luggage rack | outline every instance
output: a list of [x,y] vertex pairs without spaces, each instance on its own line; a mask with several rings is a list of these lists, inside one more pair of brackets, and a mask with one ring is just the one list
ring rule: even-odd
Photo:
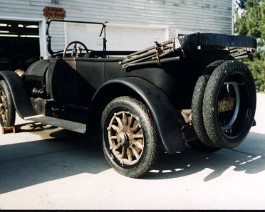
[[255,38],[249,37],[238,36],[213,33],[194,33],[175,38],[159,43],[156,40],[155,44],[150,47],[140,51],[135,52],[129,55],[123,59],[120,63],[124,69],[130,67],[144,65],[156,64],[160,65],[162,63],[173,61],[177,61],[185,56],[184,51],[188,49],[191,50],[213,49],[218,50],[226,50],[232,58],[240,60],[241,59],[248,58],[255,50],[257,46],[257,42]]
[[158,64],[171,61],[178,60],[181,58],[179,57],[180,56],[168,58],[172,53],[176,51],[176,48],[180,48],[181,47],[179,43],[178,39],[174,38],[163,42],[161,43],[157,43],[159,42],[155,41],[155,44],[150,47],[140,51],[135,52],[129,55],[120,62],[123,68],[127,68],[129,67],[143,65],[154,64]]

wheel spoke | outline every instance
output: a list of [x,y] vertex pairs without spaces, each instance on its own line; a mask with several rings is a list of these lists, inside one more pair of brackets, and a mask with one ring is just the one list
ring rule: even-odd
[[114,150],[117,151],[118,151],[118,150],[122,145],[123,144],[119,143],[115,146]]
[[125,147],[122,147],[122,151],[121,156],[122,159],[126,158],[126,154],[127,150]]
[[130,148],[128,148],[127,151],[127,156],[129,161],[130,161],[134,160],[132,158],[132,152]]
[[137,150],[133,147],[131,147],[131,149],[133,153],[137,160],[138,159],[140,158],[139,152],[138,154]]
[[4,123],[6,120],[6,114],[5,113],[1,115],[1,118]]
[[144,137],[144,135],[142,134],[134,134],[133,137],[135,139],[143,139]]
[[111,125],[111,127],[114,131],[119,132],[119,128],[115,125]]
[[7,118],[8,111],[7,110],[7,101],[6,96],[4,90],[0,90],[0,97],[1,111],[0,109],[1,115],[1,120],[2,122],[6,122]]
[[133,117],[130,113],[130,115],[128,119],[128,127],[131,127],[133,123]]
[[136,122],[136,125],[132,128],[132,132],[135,133],[136,133],[141,129],[140,125]]
[[117,116],[115,118],[118,124],[119,129],[123,128],[123,124],[121,119]]
[[141,150],[143,150],[144,146],[141,142],[137,141],[136,140],[133,144],[138,148]]
[[1,97],[1,102],[3,103],[7,102],[4,100],[6,100],[5,95],[2,94]]
[[123,126],[127,126],[128,121],[127,116],[125,112],[123,112],[122,115],[122,123],[125,125]]

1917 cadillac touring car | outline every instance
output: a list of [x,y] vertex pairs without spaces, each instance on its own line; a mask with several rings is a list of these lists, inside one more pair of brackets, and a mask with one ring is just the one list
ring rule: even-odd
[[2,127],[9,127],[14,126],[16,113],[24,119],[60,127],[85,134],[88,129],[100,129],[102,137],[104,154],[107,160],[116,171],[128,177],[140,177],[149,171],[157,158],[158,152],[161,148],[169,154],[182,150],[187,142],[192,148],[200,151],[213,152],[223,148],[234,148],[242,142],[255,122],[256,96],[255,85],[249,68],[240,61],[251,56],[256,47],[256,42],[255,38],[211,33],[197,33],[185,35],[159,43],[155,41],[154,45],[141,51],[106,51],[105,23],[78,22],[81,24],[101,25],[101,33],[103,42],[101,51],[89,49],[83,42],[78,40],[69,42],[65,48],[60,51],[53,51],[51,43],[53,39],[49,30],[50,26],[56,22],[63,22],[67,23],[71,21],[47,20],[47,42],[50,55],[48,59],[42,59],[32,64],[24,73],[11,71],[0,71],[0,103],[1,123]]

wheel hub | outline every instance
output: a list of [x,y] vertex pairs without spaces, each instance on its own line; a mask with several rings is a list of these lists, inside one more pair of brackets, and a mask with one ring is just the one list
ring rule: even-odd
[[124,147],[128,148],[130,144],[130,142],[129,135],[125,132],[119,132],[117,136],[117,141],[123,145]]

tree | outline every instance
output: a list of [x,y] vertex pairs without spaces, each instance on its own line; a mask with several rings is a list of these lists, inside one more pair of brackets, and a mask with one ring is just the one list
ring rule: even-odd
[[[256,52],[254,56],[254,60],[246,62],[251,70],[256,84],[257,91],[265,92],[265,46],[264,48],[265,40],[265,0],[237,0],[236,3],[238,6],[235,12],[236,12],[235,32],[240,35],[256,37],[258,42],[258,47]],[[243,12],[239,13],[239,9],[243,10]]]
[[261,30],[262,20],[262,7],[264,7],[264,5],[262,2],[265,0],[242,0],[240,2],[238,1],[235,2],[239,5],[239,7],[244,9],[242,13],[240,14],[237,10],[237,15],[235,25],[235,31],[240,35],[249,36],[253,36],[257,38],[261,38],[261,34],[262,34]]

